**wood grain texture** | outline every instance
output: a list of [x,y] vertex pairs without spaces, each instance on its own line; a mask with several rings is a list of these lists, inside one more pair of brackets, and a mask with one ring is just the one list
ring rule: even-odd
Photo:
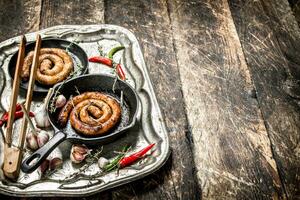
[[[109,23],[123,26],[131,30],[139,39],[161,109],[165,118],[171,141],[172,154],[164,167],[157,172],[141,180],[85,198],[88,199],[201,199],[276,199],[281,198],[300,199],[300,157],[300,125],[300,89],[299,28],[292,13],[287,0],[258,0],[254,1],[232,0],[197,1],[173,0],[123,0],[107,1],[89,0],[64,1],[56,0],[39,0],[17,1],[1,0],[0,5],[0,41],[24,33],[60,24],[90,24]],[[299,0],[290,0],[294,8]],[[194,165],[193,151],[196,157]]]
[[59,25],[63,25],[69,24],[74,25],[74,24],[78,25],[85,24],[83,25],[95,24],[99,24],[104,23],[104,5],[102,0],[62,0],[64,1],[58,0],[43,0],[43,4],[42,8],[40,29],[45,28],[52,26]]
[[0,3],[0,42],[12,37],[29,32],[33,32],[38,30],[40,21],[39,20],[41,9],[41,0],[29,0],[25,1],[13,0],[1,0]]
[[272,144],[274,155],[277,162],[281,178],[289,199],[300,199],[300,128],[299,124],[300,118],[300,66],[300,61],[299,57],[300,53],[300,30],[292,13],[287,1],[275,0],[265,0],[245,3],[245,1],[235,0],[230,2],[230,6],[237,29],[244,51],[246,59],[252,75],[257,91],[258,100],[265,120]]
[[165,1],[155,0],[151,1],[145,0],[141,1],[137,0],[117,0],[113,1],[107,0],[105,3],[105,23],[117,24],[131,30],[137,37],[142,47],[145,59],[160,107],[164,116],[169,134],[172,150],[172,156],[164,167],[158,172],[140,181],[135,182],[125,187],[122,187],[119,191],[113,193],[113,199],[130,199],[135,197],[139,199],[200,199],[200,193],[194,169],[193,156],[191,149],[190,132],[187,123],[184,107],[184,103],[182,95],[178,69],[172,41],[172,35],[169,18],[167,5]]
[[195,162],[197,169],[197,174],[201,184],[203,199],[275,199],[284,197],[275,161],[272,156],[270,141],[255,96],[255,91],[233,22],[227,1],[223,0],[207,1],[189,1],[169,0],[171,18],[183,92],[186,103],[186,109],[189,122],[191,126],[194,142]]

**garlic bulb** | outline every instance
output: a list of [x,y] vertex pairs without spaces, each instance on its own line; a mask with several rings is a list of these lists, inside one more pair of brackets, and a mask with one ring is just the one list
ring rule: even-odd
[[86,157],[89,153],[90,151],[85,145],[75,144],[73,144],[71,149],[70,158],[73,163],[81,163]]
[[43,105],[40,110],[36,113],[34,118],[36,123],[37,127],[42,128],[46,128],[50,126],[50,121],[48,120],[47,113],[45,106],[46,105]]
[[38,146],[41,147],[48,142],[49,138],[49,133],[48,135],[47,131],[41,130],[42,131],[38,132],[37,139]]
[[29,132],[26,136],[26,144],[29,149],[33,150],[37,150],[39,147],[37,139],[37,137],[33,132]]
[[103,169],[110,163],[109,160],[105,159],[107,158],[101,157],[98,159],[98,165],[100,169]]
[[64,95],[59,95],[56,100],[55,105],[56,108],[60,108],[64,106],[65,105],[67,101]]

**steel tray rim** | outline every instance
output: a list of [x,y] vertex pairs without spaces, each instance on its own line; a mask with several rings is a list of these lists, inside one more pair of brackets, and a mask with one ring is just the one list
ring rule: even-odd
[[[149,76],[149,72],[146,66],[142,52],[138,50],[140,60],[142,65],[143,70],[145,70],[145,81],[150,85],[149,89],[153,96],[152,95],[154,106],[156,107],[158,115],[162,117],[162,122],[160,123],[162,132],[164,132],[163,142],[165,147],[161,154],[161,158],[151,165],[151,168],[144,169],[143,174],[136,173],[128,178],[129,177],[124,177],[113,182],[109,182],[99,188],[93,187],[83,190],[73,190],[46,191],[48,190],[40,191],[17,191],[13,190],[14,188],[10,190],[0,187],[0,193],[7,195],[18,197],[35,197],[39,196],[46,197],[54,197],[59,196],[63,197],[72,196],[82,196],[91,195],[112,188],[143,178],[155,172],[161,168],[166,162],[171,154],[169,141],[168,132],[166,128],[164,119],[162,116],[161,110],[158,104],[151,81]],[[82,28],[87,29],[110,29],[114,30],[115,29],[125,34],[137,47],[140,50],[141,48],[135,35],[129,30],[123,27],[117,25],[107,24],[101,24],[97,25],[60,25],[51,27],[38,31],[26,34],[26,35],[32,35],[36,33],[40,33],[42,34],[50,31],[54,31],[58,29],[78,29]],[[14,37],[0,43],[0,47],[7,45],[14,41],[18,37]]]

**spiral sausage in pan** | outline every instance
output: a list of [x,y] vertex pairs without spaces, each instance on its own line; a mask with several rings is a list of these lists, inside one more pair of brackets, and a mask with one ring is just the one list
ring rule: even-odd
[[[39,83],[46,85],[53,85],[67,78],[73,69],[73,63],[72,59],[68,53],[65,50],[57,48],[42,48],[40,51],[39,62],[39,66],[37,72],[37,78],[36,78]],[[22,70],[21,76],[23,80],[28,80],[30,72],[29,73],[33,60],[34,52],[32,51],[25,57],[24,64]]]
[[61,110],[58,117],[58,121],[61,126],[65,126],[67,122],[70,114],[70,122],[73,128],[80,133],[87,136],[98,136],[108,131],[112,128],[117,124],[121,117],[121,109],[119,104],[116,100],[109,96],[99,92],[86,92],[82,94],[77,96],[76,96],[69,100],[65,106]]

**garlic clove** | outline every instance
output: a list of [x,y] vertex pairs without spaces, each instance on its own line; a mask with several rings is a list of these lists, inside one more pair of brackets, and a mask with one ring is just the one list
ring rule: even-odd
[[105,159],[107,158],[101,157],[98,159],[98,165],[100,169],[103,169],[110,163],[109,160]]
[[36,113],[34,118],[36,123],[37,127],[42,128],[46,128],[50,126],[50,122],[47,116],[47,114],[44,104],[41,109]]
[[50,164],[49,160],[44,160],[40,166],[41,173],[44,174],[49,168],[49,162]]
[[73,144],[71,149],[70,158],[73,163],[81,163],[86,157],[90,152],[90,151],[85,145],[75,144]]
[[55,105],[56,108],[60,108],[64,106],[65,105],[67,101],[64,95],[59,95],[56,100]]
[[62,167],[63,163],[63,158],[62,153],[59,147],[56,147],[49,155],[46,159],[50,161],[50,169],[52,170],[57,169]]
[[49,135],[46,131],[42,130],[38,133],[37,138],[37,142],[39,147],[45,146],[43,145],[47,143],[49,139]]
[[71,153],[70,158],[72,162],[77,164],[82,162],[85,158],[85,156],[81,154],[77,153]]
[[39,147],[37,139],[37,137],[33,132],[29,132],[26,136],[26,144],[29,149],[33,150],[37,150]]
[[81,145],[77,144],[72,146],[74,152],[82,154],[87,154],[90,150],[85,146],[87,145]]
[[54,159],[50,160],[50,170],[53,170],[61,168],[63,164],[63,162],[61,158],[55,157],[57,158],[52,158]]

